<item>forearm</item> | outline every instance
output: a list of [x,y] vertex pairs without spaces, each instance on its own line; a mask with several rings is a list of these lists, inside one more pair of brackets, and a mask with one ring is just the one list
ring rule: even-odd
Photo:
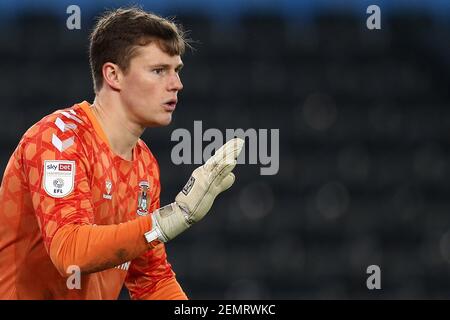
[[145,217],[141,217],[128,222],[115,225],[75,225],[71,224],[61,227],[55,234],[51,243],[50,250],[50,257],[56,267],[61,274],[66,275],[67,268],[71,265],[75,265],[79,267],[82,273],[90,273],[97,272],[108,269],[134,259],[146,251],[153,247],[145,241],[143,234],[151,229],[152,224],[150,215]]

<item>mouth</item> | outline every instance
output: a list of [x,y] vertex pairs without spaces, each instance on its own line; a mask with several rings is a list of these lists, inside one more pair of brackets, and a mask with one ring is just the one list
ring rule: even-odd
[[176,107],[177,101],[177,99],[173,99],[166,101],[163,105],[166,111],[174,111]]

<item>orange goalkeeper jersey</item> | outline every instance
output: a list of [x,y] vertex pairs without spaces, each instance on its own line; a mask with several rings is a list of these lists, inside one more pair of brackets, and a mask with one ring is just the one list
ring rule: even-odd
[[72,269],[64,276],[57,269],[50,258],[49,253],[53,238],[58,229],[69,224],[107,225],[124,223],[146,215],[159,208],[160,182],[157,161],[141,139],[133,150],[133,161],[127,161],[114,154],[110,148],[106,137],[90,108],[89,103],[83,102],[70,108],[57,111],[47,116],[30,128],[24,135],[9,161],[3,177],[0,192],[0,299],[117,299],[124,283],[129,290],[131,297],[137,299],[153,298],[170,299],[184,299],[185,295],[175,279],[175,275],[167,259],[164,244],[160,244],[133,260],[103,271],[81,275],[80,289],[66,285]]

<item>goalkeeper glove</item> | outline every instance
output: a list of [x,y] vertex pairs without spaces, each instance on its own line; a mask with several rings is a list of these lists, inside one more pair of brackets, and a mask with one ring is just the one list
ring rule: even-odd
[[194,170],[190,178],[184,188],[177,195],[174,202],[153,212],[152,215],[152,228],[149,232],[145,233],[145,238],[149,243],[155,240],[166,242],[174,238],[195,223],[201,220],[209,211],[217,195],[226,190],[234,183],[235,177],[232,172],[237,162],[237,158],[240,153],[245,141],[239,138],[234,138],[226,143],[203,165]]

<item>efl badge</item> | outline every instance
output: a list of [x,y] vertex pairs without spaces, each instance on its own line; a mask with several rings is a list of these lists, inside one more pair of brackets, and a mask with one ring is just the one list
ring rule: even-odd
[[75,173],[76,169],[75,165],[75,161],[67,161],[49,160],[45,160],[44,164],[43,187],[47,194],[51,196],[56,198],[60,198],[64,197],[68,195],[73,191],[74,187]]
[[141,181],[139,184],[140,189],[138,197],[138,203],[137,214],[141,216],[144,216],[148,214],[149,203],[148,202],[148,197],[149,183],[146,181]]
[[109,180],[108,179],[105,183],[106,194],[103,194],[103,198],[109,200],[113,199],[112,198],[111,192],[112,190],[112,182]]

